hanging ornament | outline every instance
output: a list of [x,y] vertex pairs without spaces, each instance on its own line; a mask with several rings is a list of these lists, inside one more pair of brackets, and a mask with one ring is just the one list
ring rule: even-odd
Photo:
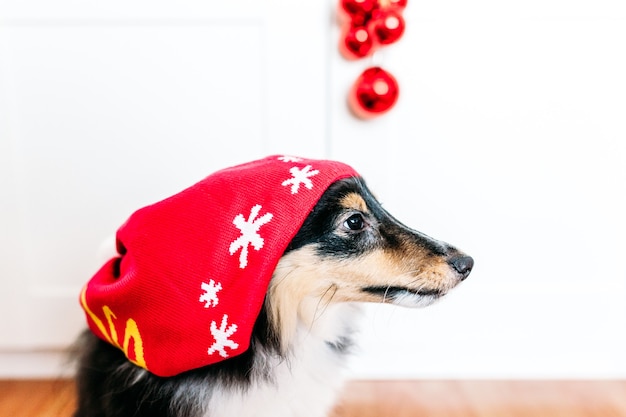
[[394,43],[401,37],[404,32],[405,26],[404,20],[401,14],[391,9],[380,10],[380,9],[373,13],[369,24],[370,28],[370,33],[372,33],[379,44],[384,45],[388,45]]
[[359,77],[353,85],[349,93],[348,100],[350,108],[355,115],[363,119],[369,119],[383,114],[390,110],[397,101],[399,93],[399,88],[396,79],[390,73],[379,67],[373,67],[365,70]]
[[342,25],[342,30],[339,45],[340,52],[347,59],[358,59],[371,55],[382,47],[393,43],[400,39],[405,30],[405,22],[401,14],[406,4],[406,0],[340,0],[339,9],[339,14]]
[[348,59],[359,59],[368,56],[372,50],[374,43],[369,30],[364,26],[356,26],[348,25],[344,27],[344,32],[342,35],[343,42],[340,43],[340,50],[343,56]]
[[407,0],[388,0],[384,3],[386,3],[386,8],[391,9],[398,11],[402,11],[406,6],[407,4]]
[[[407,0],[339,0],[339,16],[342,23],[342,29],[339,44],[339,50],[346,59],[355,60],[371,56],[382,48],[399,40],[403,35],[405,28],[405,23],[402,13],[407,4]],[[396,79],[387,71],[378,66],[367,68],[357,79],[349,93],[348,102],[353,113],[360,118],[369,119],[385,113],[391,109],[397,101],[399,93],[399,88]]]
[[340,0],[339,5],[339,14],[341,19],[347,20],[352,24],[356,26],[364,26],[370,18],[373,11],[379,7],[378,0]]

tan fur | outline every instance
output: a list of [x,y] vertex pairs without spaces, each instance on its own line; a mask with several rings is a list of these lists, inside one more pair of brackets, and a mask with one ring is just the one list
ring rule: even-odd
[[367,205],[363,198],[359,194],[355,193],[350,193],[341,199],[340,204],[343,208],[347,209],[351,209],[360,211],[367,214],[368,210]]
[[406,287],[416,291],[420,289],[437,289],[445,293],[458,283],[458,278],[452,272],[444,259],[426,255],[415,247],[408,244],[397,250],[386,250],[378,249],[357,258],[339,259],[317,255],[314,245],[306,246],[287,254],[282,257],[276,269],[268,290],[270,320],[281,327],[281,345],[284,350],[288,348],[296,329],[299,318],[305,326],[312,326],[317,316],[332,302],[385,302],[384,297],[364,292],[362,288],[373,286],[392,286]]

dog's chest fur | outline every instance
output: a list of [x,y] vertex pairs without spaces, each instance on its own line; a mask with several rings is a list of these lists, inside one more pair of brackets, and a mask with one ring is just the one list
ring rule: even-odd
[[264,358],[264,367],[271,367],[272,381],[258,379],[245,389],[213,390],[208,399],[208,408],[202,417],[236,416],[241,417],[253,416],[258,417],[319,417],[326,416],[329,410],[335,402],[336,395],[343,383],[343,376],[346,359],[347,342],[353,332],[359,313],[358,308],[350,304],[335,304],[328,307],[316,317],[310,325],[300,322],[291,351],[287,359]]

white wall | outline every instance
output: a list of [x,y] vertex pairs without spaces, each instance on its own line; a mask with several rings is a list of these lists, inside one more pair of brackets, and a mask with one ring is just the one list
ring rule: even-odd
[[368,178],[387,207],[405,222],[429,234],[460,246],[475,257],[476,267],[468,280],[439,305],[416,312],[374,307],[364,335],[366,353],[354,364],[361,376],[488,377],[626,377],[626,239],[626,11],[624,1],[541,1],[526,2],[480,1],[408,2],[406,37],[376,60],[398,77],[402,93],[397,109],[374,123],[362,123],[349,118],[343,100],[345,90],[367,63],[346,63],[338,57],[332,61],[333,155],[363,166]]

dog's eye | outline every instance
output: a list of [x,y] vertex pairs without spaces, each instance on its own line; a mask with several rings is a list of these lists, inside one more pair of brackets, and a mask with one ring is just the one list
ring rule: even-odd
[[364,222],[363,216],[360,214],[352,214],[344,223],[344,227],[345,227],[353,231],[358,231],[364,228],[365,223]]

